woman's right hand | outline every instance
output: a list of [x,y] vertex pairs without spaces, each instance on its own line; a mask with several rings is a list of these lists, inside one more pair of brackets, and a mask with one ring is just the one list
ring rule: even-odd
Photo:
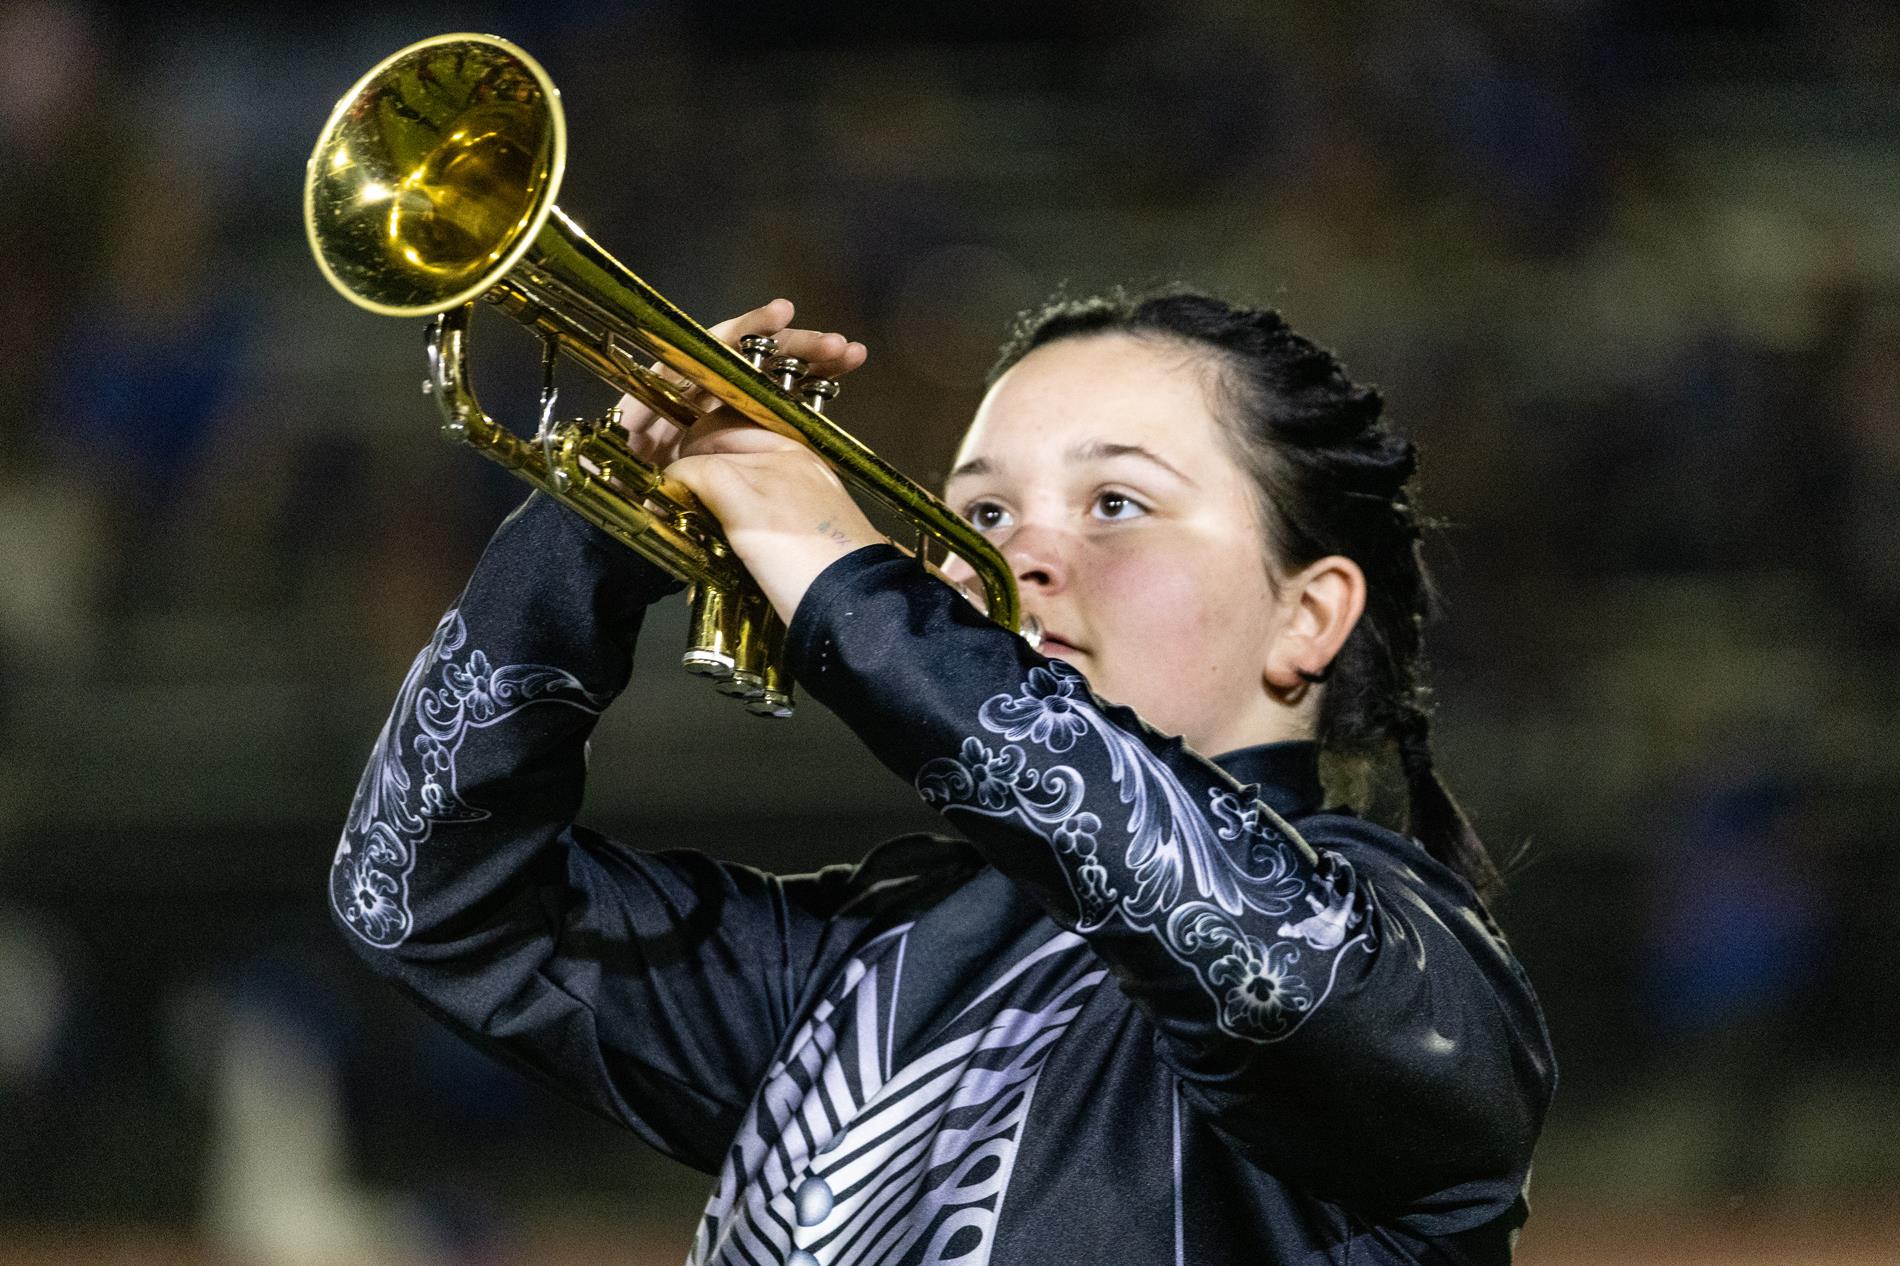
[[[861,366],[869,354],[864,344],[848,340],[841,333],[791,327],[795,305],[781,298],[710,327],[710,333],[736,350],[743,338],[754,334],[772,336],[779,344],[779,354],[798,357],[810,363],[809,373],[836,378]],[[678,458],[682,438],[690,432],[654,411],[629,394],[619,401],[620,421],[636,457],[662,469]],[[654,370],[682,389],[697,407],[705,408],[713,403],[711,396],[693,387],[671,371],[655,365]],[[724,424],[731,424],[730,411],[710,410],[721,413]]]

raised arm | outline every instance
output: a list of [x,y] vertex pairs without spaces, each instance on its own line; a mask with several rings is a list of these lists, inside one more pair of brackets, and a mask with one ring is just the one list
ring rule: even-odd
[[1528,986],[1467,887],[1409,843],[1347,818],[1321,818],[1339,847],[1316,846],[1211,762],[1096,697],[1068,664],[1043,659],[889,546],[870,546],[829,566],[803,595],[789,637],[793,668],[808,692],[841,715],[880,758],[962,828],[990,862],[1034,894],[1057,922],[1083,933],[1157,1031],[1159,1053],[1180,1075],[1186,1093],[1238,1147],[1281,1173],[1343,1197],[1442,1208],[1453,1223],[1492,1216],[1518,1193],[1550,1087],[1549,1052]]
[[[785,881],[688,851],[636,851],[573,824],[583,793],[588,737],[600,713],[626,684],[642,611],[678,583],[539,493],[499,529],[462,595],[410,670],[361,781],[331,872],[330,905],[336,920],[367,961],[472,1039],[529,1068],[683,1160],[711,1169],[763,1076],[833,908],[852,884],[848,867]],[[865,348],[835,333],[791,328],[792,304],[780,299],[711,328],[735,346],[746,334],[773,334],[784,349],[836,375],[861,365]],[[674,459],[680,429],[627,398],[622,419],[634,452],[657,466]]]
[[370,964],[472,1040],[545,1077],[590,1107],[629,1125],[672,1156],[710,1169],[763,1075],[810,960],[837,873],[788,882],[691,852],[640,852],[573,825],[583,790],[587,741],[599,714],[627,683],[635,638],[645,605],[675,586],[667,577],[539,493],[500,527],[464,591],[408,674],[364,773],[330,872],[330,907],[346,938]]

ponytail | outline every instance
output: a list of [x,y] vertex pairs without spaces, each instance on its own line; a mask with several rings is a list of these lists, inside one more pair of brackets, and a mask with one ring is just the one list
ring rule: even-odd
[[1436,771],[1430,742],[1428,713],[1415,708],[1402,722],[1394,738],[1409,797],[1409,829],[1432,856],[1464,876],[1482,898],[1490,902],[1503,894],[1504,878],[1464,812]]

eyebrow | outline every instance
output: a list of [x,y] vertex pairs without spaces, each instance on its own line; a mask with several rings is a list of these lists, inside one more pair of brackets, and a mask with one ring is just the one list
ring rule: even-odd
[[[1134,457],[1151,463],[1192,487],[1197,486],[1192,479],[1154,452],[1142,445],[1117,443],[1097,440],[1082,444],[1070,449],[1064,456],[1072,463],[1085,463],[1108,460],[1120,457]],[[960,464],[952,470],[946,479],[946,483],[965,477],[986,476],[994,473],[995,467],[987,458],[978,457]]]
[[1192,479],[1154,452],[1142,445],[1093,441],[1070,450],[1066,456],[1073,462],[1087,462],[1107,460],[1125,456],[1142,459],[1160,468],[1190,486],[1196,486]]
[[965,477],[990,475],[994,469],[991,462],[984,458],[975,458],[960,464],[953,469],[946,478],[946,483]]

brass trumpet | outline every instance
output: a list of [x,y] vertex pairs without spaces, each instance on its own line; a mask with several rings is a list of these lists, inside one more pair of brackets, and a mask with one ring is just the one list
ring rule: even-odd
[[[1036,641],[1033,620],[1025,629],[1013,575],[996,548],[942,502],[821,415],[839,386],[759,337],[731,350],[595,244],[554,202],[566,167],[566,125],[558,93],[544,69],[524,51],[498,37],[443,34],[400,49],[369,71],[336,105],[309,158],[304,195],[305,229],[322,273],[352,303],[383,315],[433,317],[427,332],[428,390],[440,407],[445,435],[472,445],[691,586],[691,636],[682,666],[715,682],[761,716],[790,716],[793,686],[783,662],[783,626],[711,517],[687,489],[635,455],[614,418],[557,420],[555,366],[562,354],[684,428],[701,415],[687,393],[649,366],[660,365],[757,424],[806,443],[856,489],[869,494],[915,526],[914,555],[928,567],[933,540],[974,568],[991,619]],[[471,388],[467,365],[468,327],[476,299],[485,299],[536,332],[544,345],[539,429],[525,441],[487,415]]]

